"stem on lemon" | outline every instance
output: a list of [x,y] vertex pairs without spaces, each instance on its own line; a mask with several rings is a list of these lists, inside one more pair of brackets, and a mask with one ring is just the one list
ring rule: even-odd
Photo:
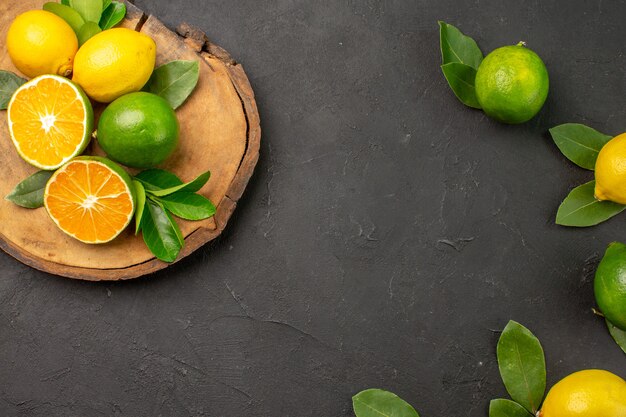
[[520,41],[516,46],[522,46],[526,47],[527,45],[528,44],[524,41]]

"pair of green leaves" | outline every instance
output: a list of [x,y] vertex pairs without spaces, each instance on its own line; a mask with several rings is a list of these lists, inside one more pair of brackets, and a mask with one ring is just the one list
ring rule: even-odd
[[[612,202],[597,200],[594,195],[595,181],[591,181],[572,190],[559,207],[556,218],[556,223],[563,226],[584,227],[596,225],[616,215],[624,210],[626,206]],[[594,170],[596,160],[601,149],[612,137],[599,132],[582,124],[569,123],[550,128],[550,133],[559,150],[571,161],[580,167],[589,170]]]
[[135,187],[137,199],[137,206],[135,214],[135,234],[142,232],[144,241],[153,254],[159,259],[166,262],[174,262],[184,245],[184,238],[173,216],[188,220],[202,220],[213,216],[216,210],[214,205],[205,197],[196,193],[208,182],[211,172],[205,172],[192,181],[185,183],[172,173],[157,169],[151,169],[138,173],[133,182]]
[[411,405],[396,395],[390,392],[378,389],[367,389],[353,396],[353,407],[356,417],[420,417]]
[[108,0],[62,0],[61,3],[51,2],[43,4],[43,9],[57,15],[66,21],[72,28],[76,34],[81,47],[87,40],[104,30],[112,28],[121,22],[124,18],[126,14],[126,6],[123,2]]
[[476,97],[475,84],[476,72],[484,57],[482,52],[474,40],[461,32],[455,27],[440,20],[440,44],[442,56],[442,63],[441,68],[446,79],[453,92],[462,103],[473,108],[482,109]]
[[546,386],[546,369],[544,352],[538,339],[525,327],[514,321],[510,321],[501,334],[497,347],[497,356],[500,373],[506,389],[513,401],[505,399],[496,399],[491,401],[489,411],[489,417],[533,417],[539,410],[544,397]]
[[175,110],[182,105],[194,90],[199,80],[200,65],[198,61],[194,61],[176,60],[163,65],[155,69],[150,79],[143,90],[158,95],[168,101]]

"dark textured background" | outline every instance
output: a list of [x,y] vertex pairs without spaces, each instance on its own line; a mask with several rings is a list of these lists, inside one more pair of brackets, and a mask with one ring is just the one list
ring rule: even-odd
[[[625,1],[570,1],[281,0],[265,1],[137,0],[137,6],[160,17],[170,28],[185,20],[198,26],[244,64],[256,92],[264,131],[260,165],[224,236],[182,262],[149,278],[118,284],[94,284],[61,279],[32,270],[0,254],[0,416],[351,416],[351,395],[367,387],[382,387],[396,392],[417,407],[422,416],[485,416],[489,399],[505,395],[494,356],[498,332],[511,317],[531,328],[541,340],[547,355],[549,385],[576,369],[598,367],[626,376],[626,357],[611,340],[602,322],[592,314],[592,280],[596,264],[609,241],[626,239],[625,214],[593,229],[569,230],[552,224],[557,207],[569,189],[593,177],[561,157],[546,132],[549,127],[569,121],[583,122],[609,134],[626,130],[624,31]],[[439,70],[438,18],[454,24],[477,40],[484,52],[523,40],[544,58],[551,75],[551,93],[539,117],[522,126],[500,125],[461,105],[451,93]]]

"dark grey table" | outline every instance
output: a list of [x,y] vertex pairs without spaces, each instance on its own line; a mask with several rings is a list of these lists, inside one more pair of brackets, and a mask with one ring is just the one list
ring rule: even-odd
[[[626,359],[592,311],[594,270],[608,242],[626,239],[626,223],[623,215],[595,228],[575,230],[558,227],[552,222],[559,203],[571,188],[591,179],[591,174],[568,163],[551,142],[546,129],[562,122],[583,122],[609,134],[626,131],[624,29],[626,3],[622,0],[588,1],[461,1],[373,0],[267,1],[137,0],[138,6],[161,17],[171,28],[185,20],[200,27],[244,64],[256,92],[264,130],[261,161],[242,202],[223,237],[166,271],[128,283],[96,284],[61,279],[31,270],[4,254],[0,256],[0,416],[351,416],[351,395],[369,386],[391,389],[413,404],[423,417],[487,415],[488,399],[505,395],[494,356],[498,333],[510,318],[522,322],[539,336],[546,352],[549,385],[574,370],[600,367],[626,376]],[[523,40],[544,58],[551,75],[550,98],[539,116],[523,126],[503,126],[461,105],[449,90],[439,68],[438,19],[453,23],[476,39],[484,52]]]

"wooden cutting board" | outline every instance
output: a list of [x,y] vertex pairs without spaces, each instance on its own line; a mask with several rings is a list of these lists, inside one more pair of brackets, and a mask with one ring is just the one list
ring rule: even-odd
[[[175,33],[166,28],[156,17],[147,15],[128,2],[128,14],[121,26],[140,31],[152,37],[157,45],[157,66],[176,59],[195,60],[200,63],[200,81],[192,97],[176,111],[181,127],[180,145],[176,152],[161,168],[174,172],[186,182],[208,169],[212,174],[211,179],[200,192],[216,204],[217,212],[213,218],[197,222],[178,221],[185,238],[185,246],[178,261],[221,234],[240,199],[258,161],[261,131],[259,115],[251,86],[241,65],[234,61],[226,51],[210,42],[201,31],[183,23]],[[44,208],[33,210],[21,208],[0,197],[0,247],[20,261],[34,268],[65,277],[88,280],[117,280],[134,278],[160,270],[170,265],[157,260],[149,251],[140,236],[136,237],[129,229],[111,243],[102,245],[86,245],[62,233],[49,218]],[[6,196],[16,184],[37,170],[19,157],[8,134],[6,111],[0,113],[0,153],[3,159],[0,165],[0,196]],[[6,49],[6,33],[13,19],[22,12],[41,8],[46,0],[1,0],[0,5],[0,69],[18,72],[12,64]],[[103,154],[95,142],[86,153]],[[95,105],[96,114],[100,113],[102,105]]]

